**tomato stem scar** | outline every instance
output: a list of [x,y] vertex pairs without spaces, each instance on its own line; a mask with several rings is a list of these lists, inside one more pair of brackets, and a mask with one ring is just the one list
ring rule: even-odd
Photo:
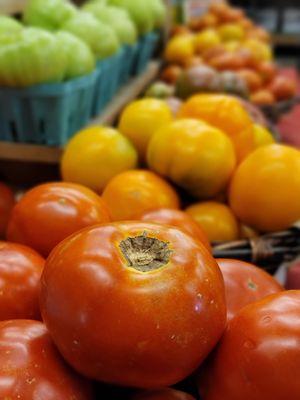
[[129,266],[141,272],[149,272],[160,268],[167,264],[169,261],[172,250],[169,249],[168,243],[152,237],[147,236],[147,232],[143,232],[143,234],[139,236],[133,237],[129,237],[126,239],[121,241],[119,246]]

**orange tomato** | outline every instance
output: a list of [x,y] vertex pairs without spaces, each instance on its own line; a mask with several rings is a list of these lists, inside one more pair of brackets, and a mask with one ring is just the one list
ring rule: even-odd
[[185,68],[188,68],[196,66],[203,65],[203,59],[199,56],[194,56],[192,57],[187,59],[184,64]]
[[14,195],[12,191],[8,186],[3,183],[0,182],[0,238],[4,238],[6,232],[7,226],[10,216],[10,215],[15,203]]
[[238,161],[240,161],[246,157],[255,148],[254,144],[253,125],[251,118],[245,109],[241,104],[238,99],[230,96],[215,94],[204,94],[202,95],[197,95],[192,97],[184,104],[179,112],[178,116],[182,118],[196,118],[207,122],[223,131],[229,136],[233,143],[237,154]]
[[20,243],[31,247],[41,254],[46,257],[57,244],[71,234],[87,226],[110,221],[110,219],[107,208],[101,198],[95,193],[86,187],[76,184],[61,182],[38,185],[26,193],[13,209],[8,226],[7,235],[9,241]]
[[207,202],[197,203],[187,208],[186,211],[199,225],[200,227],[205,233],[211,242],[226,241],[230,241],[237,240],[239,236],[239,225],[237,220],[235,216],[229,207],[224,204],[216,202],[211,201]]
[[239,57],[234,53],[228,52],[229,53],[225,53],[213,58],[209,60],[209,65],[221,71],[228,70],[238,70],[245,67],[244,59]]
[[172,28],[171,32],[171,37],[176,36],[190,34],[191,34],[191,32],[189,28],[185,25],[176,25]]
[[274,79],[278,71],[277,67],[276,66],[273,62],[262,62],[257,65],[257,71],[260,75],[263,80],[264,83],[268,83]]
[[100,225],[81,230],[59,245],[47,260],[41,282],[41,310],[43,318],[56,345],[70,365],[85,376],[104,382],[147,389],[153,389],[173,385],[188,376],[201,364],[217,343],[226,326],[226,311],[223,279],[217,264],[209,252],[196,240],[175,228],[140,222],[127,222]]
[[208,12],[199,18],[193,19],[189,24],[190,28],[195,31],[199,31],[203,29],[216,27],[218,24],[219,20],[217,16],[215,14]]
[[252,94],[250,98],[253,103],[257,105],[270,105],[274,104],[276,100],[275,97],[271,91],[267,89],[262,89]]
[[181,74],[182,72],[182,68],[176,65],[169,65],[163,69],[160,75],[160,79],[170,84],[175,84],[178,78]]
[[277,76],[271,84],[270,87],[271,92],[273,93],[277,101],[282,101],[287,100],[295,96],[297,92],[296,82],[289,78],[282,76]]
[[118,175],[111,180],[106,187],[103,193],[103,198],[107,205],[111,216],[114,221],[135,219],[136,216],[150,210],[164,207],[178,209],[179,207],[179,197],[171,185],[157,175],[149,171],[143,170],[131,170]]
[[141,160],[145,159],[148,143],[155,132],[162,126],[172,121],[173,117],[169,107],[168,106],[165,101],[153,98],[142,98],[134,101],[124,108],[121,114],[118,127],[121,133],[129,139],[133,143],[139,154]]
[[163,127],[155,133],[149,144],[147,157],[150,168],[161,175],[166,177],[198,198],[205,199],[209,198],[219,193],[227,186],[236,165],[236,159],[233,146],[230,140],[224,132],[204,122],[194,119],[179,119]]
[[139,219],[144,222],[154,223],[158,223],[164,225],[169,225],[178,228],[195,239],[199,240],[205,247],[211,251],[211,247],[208,238],[200,227],[188,214],[184,212],[179,210],[169,209],[156,209],[158,210],[149,211],[141,215]]
[[300,219],[300,151],[284,145],[275,144],[271,144],[258,149],[240,164],[234,175],[231,183],[229,199],[231,207],[240,220],[245,224],[250,226],[260,231],[269,232],[286,229]]
[[194,40],[192,35],[182,35],[171,38],[166,47],[165,54],[165,58],[167,62],[181,64],[183,65],[186,59],[191,57],[195,54],[194,47]]
[[249,90],[252,92],[252,91],[256,91],[262,87],[263,83],[263,81],[260,75],[251,69],[243,69],[239,71],[238,72],[239,76],[243,78],[247,85]]

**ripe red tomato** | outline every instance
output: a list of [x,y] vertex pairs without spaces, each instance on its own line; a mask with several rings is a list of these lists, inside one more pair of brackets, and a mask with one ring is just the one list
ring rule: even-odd
[[0,320],[19,319],[40,319],[39,300],[40,279],[45,261],[38,253],[28,247],[22,245],[6,242],[0,242]]
[[41,322],[25,320],[0,321],[0,399],[15,400],[19,399],[24,400],[92,400],[92,393],[89,383],[75,373],[66,365],[54,346],[48,333],[45,326]]
[[84,375],[104,382],[149,389],[168,386],[180,381],[193,372],[209,353],[222,335],[226,322],[226,311],[223,278],[215,260],[197,241],[175,228],[140,222],[109,224],[88,228],[67,239],[54,250],[47,261],[42,278],[41,301],[41,312],[54,341],[67,361],[78,371]]
[[0,238],[4,238],[10,216],[11,211],[15,203],[14,195],[10,188],[6,185],[5,184],[0,182]]
[[228,319],[233,318],[236,313],[242,308],[247,305],[263,298],[269,295],[283,291],[283,288],[273,277],[263,270],[251,264],[239,260],[227,259],[217,259],[217,262],[222,272],[225,283],[225,287],[227,307],[227,315]]
[[11,218],[8,226],[7,237],[9,241],[21,243],[31,247],[46,257],[57,244],[68,236],[77,231],[88,226],[110,221],[106,205],[98,195],[89,189],[77,184],[61,182],[38,185],[26,193],[13,209]]
[[141,392],[133,397],[132,400],[195,400],[194,397],[189,394],[174,389],[168,388],[164,388],[166,389],[161,389],[150,391]]
[[143,214],[139,219],[144,222],[157,223],[165,225],[169,225],[180,229],[187,234],[200,241],[207,249],[211,251],[210,243],[207,237],[200,227],[188,214],[184,212],[179,210],[167,209],[159,209],[150,211]]
[[200,380],[201,392],[203,400],[298,400],[300,396],[300,369],[300,291],[285,291],[267,297],[245,307],[231,320],[225,333],[204,374]]

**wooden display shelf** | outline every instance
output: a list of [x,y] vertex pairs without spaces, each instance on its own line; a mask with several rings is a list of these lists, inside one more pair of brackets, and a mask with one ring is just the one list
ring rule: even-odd
[[[123,87],[104,111],[103,113],[91,121],[88,125],[95,125],[99,124],[106,125],[112,125],[116,120],[121,111],[127,104],[138,96],[154,80],[158,73],[159,69],[159,62],[153,61],[149,65],[143,74],[131,80],[127,85]],[[0,141],[0,160],[15,161],[38,163],[55,164],[59,162],[62,152],[62,148],[19,143],[15,143]]]
[[276,34],[272,36],[273,43],[277,46],[297,47],[300,47],[300,34]]

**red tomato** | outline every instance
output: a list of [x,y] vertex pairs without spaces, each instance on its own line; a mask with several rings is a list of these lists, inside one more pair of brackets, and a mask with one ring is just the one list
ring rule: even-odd
[[88,383],[75,373],[66,365],[54,346],[48,333],[44,325],[40,322],[27,320],[0,321],[0,398],[4,400],[72,400],[93,400],[91,389]]
[[141,392],[133,397],[132,400],[195,400],[194,397],[189,394],[176,390],[169,388],[165,388],[167,389],[161,389],[150,391]]
[[40,286],[40,279],[45,261],[38,253],[28,247],[22,245],[6,242],[0,242],[0,320],[17,319],[40,319],[39,303],[38,299]]
[[14,195],[10,188],[3,183],[0,182],[0,238],[4,238],[7,226],[10,216],[11,211],[15,203]]
[[271,294],[277,293],[283,291],[283,287],[270,275],[260,268],[259,268],[254,265],[239,260],[227,259],[217,259],[217,262],[221,270],[225,283],[225,287],[227,306],[227,315],[228,319],[232,319],[238,311],[245,306]]
[[61,182],[38,185],[25,194],[19,202],[14,208],[12,214],[8,227],[7,236],[8,240],[28,245],[46,257],[57,244],[68,236],[77,231],[88,226],[110,221],[106,206],[100,197],[95,193],[89,189],[77,184]]
[[159,209],[150,211],[143,214],[139,219],[144,222],[157,223],[165,225],[169,225],[181,229],[185,233],[200,241],[207,249],[211,250],[210,242],[205,234],[199,226],[188,214],[184,212],[179,210],[167,209]]
[[180,381],[193,372],[213,348],[222,334],[226,323],[224,285],[221,273],[215,261],[199,242],[177,229],[149,223],[130,222],[103,225],[86,229],[67,239],[54,250],[47,261],[42,278],[41,303],[42,314],[54,340],[66,360],[78,371],[87,376],[104,382],[150,389],[168,386]]
[[202,378],[202,400],[299,400],[300,392],[300,365],[300,291],[291,291],[274,294],[243,308],[230,322],[228,328],[211,360],[210,364]]

